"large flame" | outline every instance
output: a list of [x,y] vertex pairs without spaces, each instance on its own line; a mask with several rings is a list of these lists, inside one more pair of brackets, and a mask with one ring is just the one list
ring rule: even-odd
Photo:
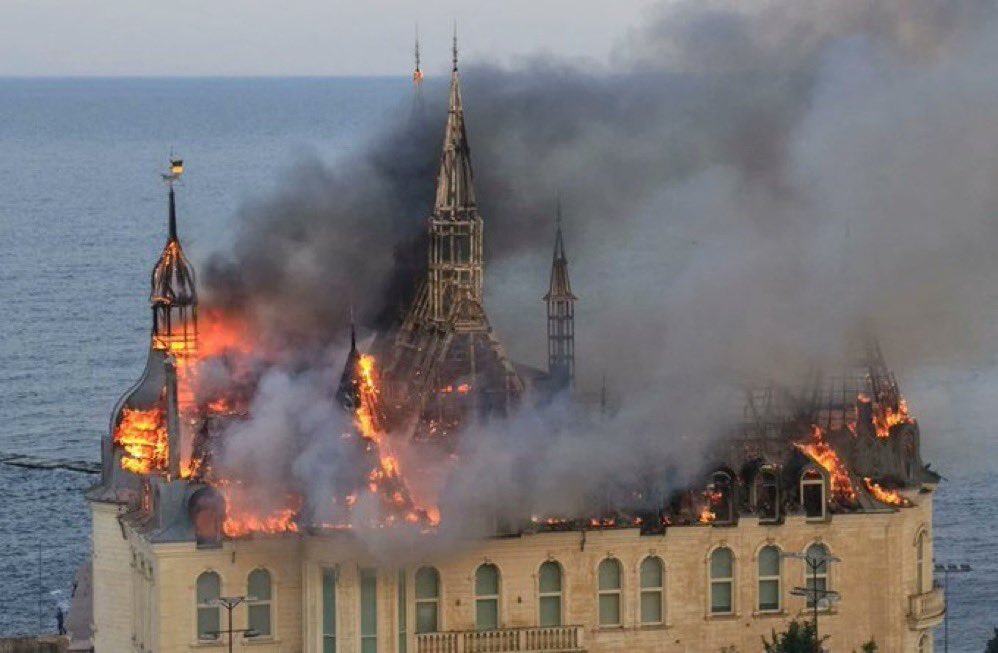
[[254,497],[239,484],[222,481],[214,484],[221,493],[225,501],[226,516],[223,525],[223,531],[227,537],[243,537],[253,533],[275,533],[298,532],[299,528],[296,519],[303,503],[301,495],[291,494],[287,496],[283,506],[268,510],[262,510]]
[[114,432],[114,443],[122,448],[121,468],[135,473],[145,474],[166,469],[168,464],[168,438],[164,411],[159,408],[142,410],[123,407],[121,418]]
[[913,505],[910,500],[903,496],[895,490],[889,490],[884,488],[869,477],[864,477],[863,481],[866,488],[875,499],[885,504],[896,507],[909,507]]
[[857,496],[846,467],[832,447],[824,439],[823,431],[818,427],[814,425],[811,441],[807,443],[795,443],[795,446],[828,472],[831,482],[831,490],[833,498],[843,503],[852,504],[856,502]]

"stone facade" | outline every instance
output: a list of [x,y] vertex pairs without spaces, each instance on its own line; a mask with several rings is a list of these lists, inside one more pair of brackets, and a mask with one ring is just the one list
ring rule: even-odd
[[[779,524],[760,524],[755,517],[742,517],[736,525],[670,527],[662,534],[643,536],[637,528],[529,533],[442,547],[440,542],[416,542],[404,559],[392,555],[388,564],[375,558],[358,538],[347,532],[310,535],[289,535],[225,541],[219,548],[197,548],[193,542],[152,543],[119,518],[113,505],[93,502],[95,650],[185,652],[225,647],[225,635],[214,643],[197,640],[195,587],[198,575],[207,571],[220,574],[222,596],[247,595],[247,576],[257,568],[266,568],[272,577],[271,637],[247,641],[237,634],[233,649],[260,652],[323,652],[323,572],[336,578],[336,653],[360,653],[360,569],[376,569],[376,651],[384,653],[460,653],[476,651],[606,651],[659,652],[758,651],[763,637],[797,616],[809,616],[804,597],[792,596],[790,589],[806,584],[803,561],[783,558],[779,579],[780,609],[768,613],[758,610],[758,552],[769,544],[785,552],[800,552],[819,542],[841,561],[832,565],[827,586],[841,594],[841,601],[821,613],[819,624],[831,651],[852,651],[872,637],[884,652],[932,651],[931,629],[942,620],[942,595],[932,584],[932,493],[909,493],[915,507],[834,515],[820,522],[790,515]],[[499,630],[490,635],[476,634],[475,575],[479,564],[493,563],[500,573]],[[415,572],[425,564],[439,571],[438,635],[415,634]],[[556,561],[562,570],[561,622],[571,628],[539,630],[538,569],[546,561]],[[640,565],[647,556],[658,556],[664,564],[662,624],[642,625],[640,607]],[[718,547],[729,547],[734,557],[732,613],[711,615],[709,567],[711,552]],[[608,556],[621,562],[620,626],[599,626],[597,569]],[[233,612],[233,628],[247,628],[247,607],[238,605]],[[405,602],[399,603],[399,571],[405,572]],[[400,639],[399,607],[404,604],[406,631]],[[225,611],[220,608],[221,628],[226,629]],[[922,572],[918,572],[920,535]]]

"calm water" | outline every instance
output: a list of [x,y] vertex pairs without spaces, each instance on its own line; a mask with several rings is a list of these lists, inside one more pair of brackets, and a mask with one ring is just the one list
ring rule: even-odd
[[[275,188],[285,170],[303,157],[316,156],[330,163],[361,146],[368,135],[408,103],[409,81],[401,79],[195,80],[0,80],[0,450],[96,459],[114,400],[141,374],[149,326],[148,273],[165,240],[165,192],[158,178],[171,147],[187,160],[187,172],[179,200],[181,236],[194,259],[228,237],[233,215],[241,203]],[[980,652],[998,619],[998,565],[993,554],[998,533],[998,488],[982,473],[993,469],[998,446],[991,434],[993,398],[998,390],[998,365],[989,360],[976,369],[942,370],[927,367],[902,380],[922,424],[926,456],[949,480],[938,491],[936,521],[937,560],[974,564],[975,573],[951,579],[950,650]],[[0,634],[35,632],[54,628],[54,606],[66,601],[74,570],[88,553],[88,515],[81,493],[93,479],[74,473],[21,470],[0,466]]]

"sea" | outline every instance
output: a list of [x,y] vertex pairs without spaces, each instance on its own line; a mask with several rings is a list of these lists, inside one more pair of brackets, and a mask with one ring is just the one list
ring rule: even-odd
[[[318,159],[333,167],[360,150],[389,121],[402,119],[411,100],[411,80],[399,78],[0,79],[0,452],[96,461],[114,402],[143,371],[150,323],[148,303],[149,273],[167,235],[165,191],[160,175],[172,153],[185,159],[186,173],[178,190],[179,234],[195,263],[230,240],[241,207],[276,191],[300,162]],[[995,356],[953,367],[931,362],[903,372],[900,382],[922,430],[923,455],[944,477],[935,498],[935,556],[938,563],[969,564],[972,571],[949,577],[949,651],[981,652],[998,625],[998,440],[995,434],[998,387],[998,342]],[[76,472],[23,469],[0,464],[0,636],[55,631],[55,610],[68,607],[74,574],[90,553],[88,510],[82,494],[96,478]],[[998,290],[983,290],[981,299],[998,305]],[[937,647],[942,650],[943,628],[938,629]]]

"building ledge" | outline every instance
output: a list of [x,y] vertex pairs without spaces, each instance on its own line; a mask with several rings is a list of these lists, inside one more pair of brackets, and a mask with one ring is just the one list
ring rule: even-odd
[[927,592],[909,596],[909,612],[907,617],[909,625],[912,630],[925,630],[941,624],[945,616],[946,608],[943,588],[937,586]]

